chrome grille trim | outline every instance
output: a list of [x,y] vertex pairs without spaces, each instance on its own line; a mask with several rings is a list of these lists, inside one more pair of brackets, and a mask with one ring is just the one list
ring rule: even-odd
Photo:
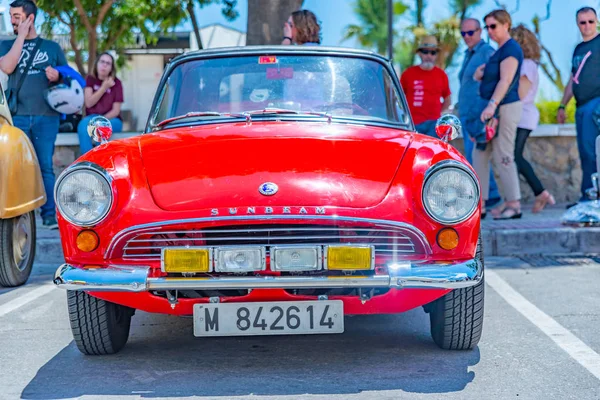
[[[377,248],[376,252],[401,253],[398,248],[413,249],[403,254],[414,254],[415,245],[420,247],[426,255],[431,254],[431,248],[423,233],[414,226],[401,222],[395,221],[327,215],[252,215],[250,216],[225,216],[165,221],[133,226],[117,233],[113,238],[105,253],[105,259],[117,256],[116,252],[121,248],[125,249],[130,243],[143,242],[148,242],[148,240],[136,239],[139,235],[158,234],[187,234],[204,231],[224,233],[264,232],[283,232],[290,231],[290,227],[282,228],[261,228],[261,224],[252,229],[245,228],[241,229],[224,228],[220,230],[216,227],[210,226],[198,229],[184,231],[180,230],[160,231],[159,228],[177,225],[236,221],[265,223],[265,221],[272,223],[295,221],[306,224],[315,223],[335,223],[339,222],[365,224],[370,226],[339,226],[325,227],[321,225],[314,228],[303,226],[293,229],[302,232],[357,231],[398,233],[388,239],[396,241],[396,249]],[[363,235],[359,236],[340,236],[345,239],[356,238],[366,238],[373,239],[377,237]],[[151,259],[155,255],[138,255],[134,257],[146,260]],[[298,238],[314,239],[314,236],[306,235],[297,235]],[[233,240],[240,240],[240,237],[228,236],[221,238],[214,238],[220,240],[229,237]],[[394,246],[393,242],[380,243],[386,247]],[[180,240],[184,238],[164,239],[168,240]],[[213,238],[202,238],[201,240],[212,240]],[[333,236],[327,236],[328,240]],[[252,241],[256,238],[248,238]],[[194,240],[200,240],[193,238],[188,238]]]

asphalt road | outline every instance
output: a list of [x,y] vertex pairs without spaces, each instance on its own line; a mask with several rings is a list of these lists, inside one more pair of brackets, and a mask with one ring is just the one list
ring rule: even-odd
[[32,278],[26,286],[12,290],[0,289],[0,399],[131,398],[151,398],[346,399],[450,398],[454,399],[600,399],[600,264],[588,259],[563,260],[541,259],[524,261],[516,258],[489,258],[487,262],[485,320],[482,340],[475,350],[463,352],[442,351],[430,339],[428,317],[420,308],[401,315],[346,317],[345,334],[231,338],[194,338],[191,318],[179,318],[138,312],[134,318],[130,340],[122,352],[114,356],[85,357],[76,349],[68,323],[65,291],[51,287],[50,279],[57,265],[36,264]]

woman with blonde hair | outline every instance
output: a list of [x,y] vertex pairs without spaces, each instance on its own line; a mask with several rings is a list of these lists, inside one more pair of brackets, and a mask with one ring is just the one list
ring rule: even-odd
[[538,88],[539,78],[538,66],[541,55],[541,47],[535,34],[531,31],[521,24],[511,30],[511,37],[521,46],[524,56],[524,60],[521,68],[519,84],[519,96],[523,104],[522,116],[517,128],[515,151],[515,159],[519,173],[524,177],[536,196],[532,212],[537,213],[541,211],[548,204],[555,204],[555,198],[544,187],[536,175],[531,165],[523,156],[523,152],[527,139],[532,131],[537,128],[539,121],[539,112],[534,102]]
[[319,45],[321,42],[321,28],[314,13],[308,10],[299,10],[292,13],[284,25],[284,37],[282,44],[288,45],[292,44],[305,45]]
[[481,186],[481,191],[486,201],[489,193],[489,169],[490,159],[494,160],[494,170],[498,173],[503,191],[505,202],[498,212],[492,211],[495,219],[508,219],[521,218],[520,189],[517,167],[514,158],[517,126],[521,118],[522,106],[518,93],[519,83],[519,73],[523,60],[523,53],[517,42],[511,38],[509,31],[512,23],[510,15],[504,10],[496,10],[491,12],[484,17],[485,27],[491,39],[499,45],[498,49],[490,58],[487,63],[478,68],[474,75],[474,79],[481,80],[480,89],[480,97],[488,101],[487,105],[481,113],[480,120],[486,124],[497,116],[498,120],[497,132],[492,140],[483,148],[476,147],[473,151],[473,165],[479,177]]

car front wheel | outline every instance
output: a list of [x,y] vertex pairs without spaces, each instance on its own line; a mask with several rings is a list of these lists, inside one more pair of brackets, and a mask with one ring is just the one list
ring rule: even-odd
[[79,350],[85,355],[104,355],[116,353],[124,347],[128,339],[130,328],[131,318],[135,311],[134,309],[99,299],[81,291],[67,291],[68,307],[70,323],[74,339]]
[[[431,334],[434,341],[440,348],[450,350],[465,350],[474,348],[478,343],[482,333],[484,314],[484,278],[476,285],[471,287],[453,290],[444,296],[427,305],[425,309],[430,314]],[[483,255],[480,238],[478,243],[476,257],[483,263]]]
[[0,220],[0,286],[9,287],[13,287],[23,285],[28,279],[31,273],[35,256],[36,230],[35,216],[33,211],[10,219]]

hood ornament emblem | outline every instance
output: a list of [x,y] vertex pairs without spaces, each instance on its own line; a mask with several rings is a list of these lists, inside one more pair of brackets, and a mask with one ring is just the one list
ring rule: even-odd
[[268,182],[261,184],[259,187],[259,192],[263,195],[267,196],[271,196],[277,193],[278,189],[278,187],[275,183],[269,182]]

